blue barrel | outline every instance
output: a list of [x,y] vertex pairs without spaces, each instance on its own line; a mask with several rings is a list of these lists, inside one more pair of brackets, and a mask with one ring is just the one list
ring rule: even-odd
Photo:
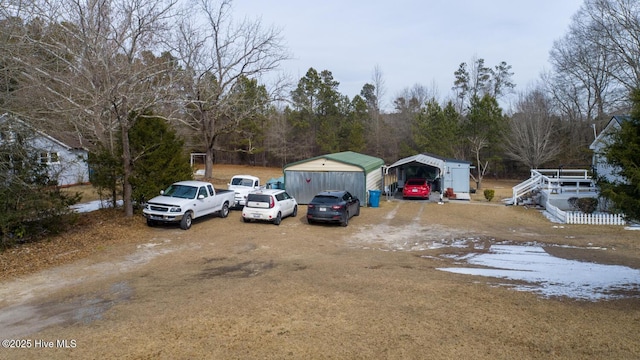
[[370,206],[375,208],[379,207],[380,196],[381,192],[380,190],[369,190],[369,200]]

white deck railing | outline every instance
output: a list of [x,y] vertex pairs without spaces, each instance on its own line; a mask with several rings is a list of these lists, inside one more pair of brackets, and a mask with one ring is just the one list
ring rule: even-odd
[[592,192],[597,190],[592,178],[589,174],[588,170],[570,169],[532,169],[530,178],[519,184],[513,187],[512,202],[515,206],[520,198],[530,192],[536,190],[541,190],[546,191],[551,194],[570,193]]
[[541,174],[534,174],[532,170],[531,177],[523,182],[517,185],[512,188],[513,192],[512,195],[512,204],[517,205],[518,199],[532,191],[540,187],[541,183]]
[[541,189],[549,192],[550,193],[569,193],[591,192],[595,191],[595,185],[590,175],[588,170],[580,169],[537,169],[535,170],[531,170],[532,174],[540,175],[541,181]]
[[[519,184],[513,187],[513,195],[512,202],[515,206],[518,200],[523,196],[532,191],[537,190],[545,191],[549,194],[569,194],[576,193],[593,192],[597,191],[596,187],[587,170],[561,169],[532,169],[530,178]],[[607,225],[625,225],[626,223],[624,216],[620,214],[598,213],[589,214],[580,212],[570,211],[564,211],[553,205],[549,201],[549,196],[547,196],[545,207],[547,213],[561,223],[570,224]]]

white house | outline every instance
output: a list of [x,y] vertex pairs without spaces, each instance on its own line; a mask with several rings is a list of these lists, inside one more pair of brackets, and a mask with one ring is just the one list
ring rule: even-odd
[[[513,187],[513,197],[504,203],[515,205],[522,203],[529,203],[524,196],[530,196],[534,203],[542,205],[549,216],[564,223],[573,224],[608,225],[624,225],[626,221],[623,214],[614,214],[604,211],[587,214],[581,212],[573,211],[568,199],[575,198],[599,198],[599,191],[593,175],[605,178],[609,181],[624,181],[617,173],[615,167],[608,163],[603,151],[612,140],[612,135],[621,129],[621,124],[631,119],[627,116],[614,116],[599,135],[597,135],[589,147],[593,151],[592,166],[591,171],[586,169],[532,169],[530,178]],[[601,208],[606,210],[606,206],[600,204]]]
[[615,174],[615,167],[609,164],[603,152],[608,144],[610,144],[612,140],[611,135],[620,130],[622,123],[630,120],[630,116],[613,116],[607,125],[594,140],[589,147],[593,152],[592,166],[595,176],[602,177],[611,182],[619,182],[624,180]]
[[81,146],[80,141],[69,138],[61,140],[62,135],[51,136],[41,131],[34,129],[22,121],[8,114],[0,115],[0,123],[6,125],[7,131],[0,132],[0,141],[12,141],[15,137],[15,133],[12,133],[10,129],[17,126],[27,127],[33,131],[34,136],[28,140],[31,147],[37,151],[38,161],[47,165],[50,177],[57,180],[59,186],[65,186],[89,182],[89,169],[87,161],[88,154],[88,150]]

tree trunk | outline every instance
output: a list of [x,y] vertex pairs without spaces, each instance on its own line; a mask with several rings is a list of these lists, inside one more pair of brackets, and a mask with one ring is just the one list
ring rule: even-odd
[[482,166],[480,162],[480,150],[479,148],[476,152],[476,162],[478,167],[477,170],[478,171],[476,183],[477,190],[479,190],[481,189],[483,172],[481,168]]
[[121,120],[122,155],[123,167],[123,201],[124,205],[125,217],[132,217],[133,215],[132,190],[132,186],[129,180],[132,172],[131,153],[128,135],[128,128]]
[[209,146],[206,151],[205,158],[205,173],[204,177],[208,179],[209,179],[213,178],[212,174],[213,166],[213,159],[214,161],[213,150]]

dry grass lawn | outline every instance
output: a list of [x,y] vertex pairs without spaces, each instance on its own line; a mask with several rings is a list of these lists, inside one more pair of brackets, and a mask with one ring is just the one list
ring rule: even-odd
[[[483,187],[496,189],[496,198],[488,203],[480,192],[469,202],[451,202],[444,205],[415,201],[382,200],[379,208],[366,208],[345,227],[306,224],[304,205],[296,218],[285,218],[280,226],[241,222],[240,211],[233,211],[227,219],[212,217],[194,223],[188,232],[173,226],[147,227],[141,215],[125,220],[115,211],[102,211],[85,215],[72,233],[37,244],[30,244],[1,254],[0,338],[55,341],[74,340],[73,348],[0,349],[0,357],[10,359],[81,359],[104,358],[141,359],[382,359],[640,359],[640,298],[636,296],[617,300],[593,302],[559,298],[548,299],[496,285],[498,280],[444,272],[436,269],[454,264],[451,258],[439,255],[472,251],[475,243],[505,242],[574,245],[548,248],[556,256],[640,268],[640,233],[611,226],[555,226],[536,210],[501,205],[500,199],[511,195],[512,181],[486,181]],[[234,173],[258,174],[263,181],[281,175],[280,169],[215,165],[213,183],[223,188]],[[413,251],[404,244],[468,240],[469,248],[444,248]],[[586,246],[603,248],[590,251]]]

